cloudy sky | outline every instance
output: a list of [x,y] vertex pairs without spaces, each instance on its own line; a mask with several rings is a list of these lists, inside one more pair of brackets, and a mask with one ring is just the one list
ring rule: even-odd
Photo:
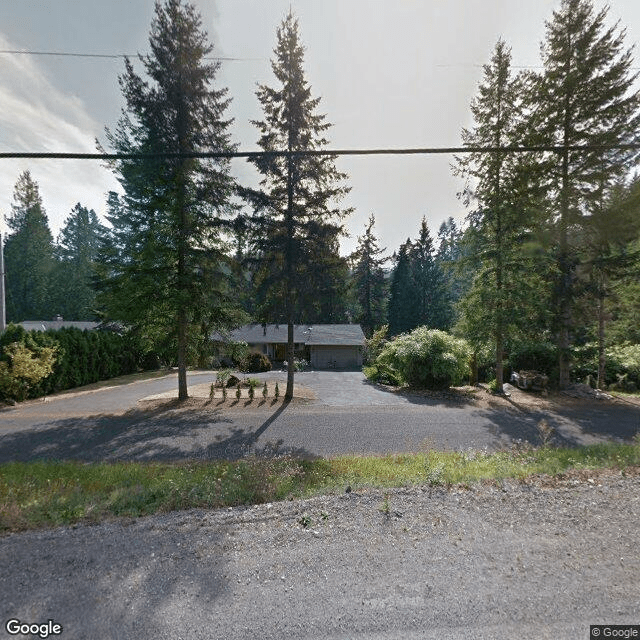
[[[196,0],[217,55],[241,59],[224,63],[219,79],[233,97],[230,115],[234,116],[233,135],[243,150],[255,150],[257,135],[249,120],[261,116],[255,93],[256,83],[273,83],[270,64],[277,26],[291,6],[298,17],[306,52],[305,67],[314,95],[322,97],[320,108],[334,126],[329,133],[332,148],[427,147],[460,145],[460,128],[470,125],[469,104],[497,39],[502,36],[512,48],[514,66],[534,67],[540,65],[539,46],[544,36],[544,24],[559,3],[547,0]],[[123,69],[123,60],[0,53],[0,151],[95,151],[95,138],[105,141],[104,128],[115,126],[122,104],[117,77]],[[462,221],[466,212],[456,196],[463,184],[452,175],[449,156],[355,157],[339,159],[339,168],[349,173],[352,190],[345,203],[356,208],[347,225],[352,237],[343,242],[343,252],[352,251],[370,213],[375,214],[380,240],[390,254],[408,237],[415,237],[422,217],[426,216],[434,235],[442,221],[451,215]],[[0,1],[0,49],[105,54],[145,54],[154,2],[150,0],[4,0]],[[39,184],[54,236],[77,201],[103,214],[106,192],[117,187],[116,179],[96,161],[0,160],[0,214],[9,214],[15,180],[28,167]],[[640,41],[640,3],[636,0],[611,0],[609,17],[626,27],[628,47]],[[252,179],[245,160],[234,161],[234,171],[242,180]]]

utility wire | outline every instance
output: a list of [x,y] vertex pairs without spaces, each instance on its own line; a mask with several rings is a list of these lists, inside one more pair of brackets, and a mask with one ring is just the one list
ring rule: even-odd
[[[135,58],[142,54],[105,54],[83,53],[55,51],[17,50],[0,50],[0,54],[14,54],[44,56],[74,57],[81,58],[112,59]],[[440,63],[433,65],[437,68],[484,68],[487,63]],[[216,61],[265,61],[269,58],[224,57],[204,57],[203,60]],[[544,69],[543,65],[510,65],[514,69]],[[640,70],[640,67],[630,67],[631,70]]]
[[[118,59],[129,58],[137,58],[139,54],[102,54],[49,51],[15,50],[0,50],[0,54],[22,54],[27,55],[50,56],[72,57],[85,58]],[[203,60],[222,61],[259,61],[266,60],[266,58],[248,58],[226,57],[204,57]]]
[[192,158],[206,158],[217,159],[275,157],[336,156],[393,155],[457,154],[476,153],[491,153],[566,152],[611,151],[618,150],[625,151],[640,150],[640,143],[604,145],[572,145],[568,146],[556,145],[512,146],[473,146],[418,148],[354,149],[279,151],[217,151],[141,153],[79,153],[57,152],[0,152],[0,159],[53,159],[76,160],[124,160],[165,158],[169,159]]

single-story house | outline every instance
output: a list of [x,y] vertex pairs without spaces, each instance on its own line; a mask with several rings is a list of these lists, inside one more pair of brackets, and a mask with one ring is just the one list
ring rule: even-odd
[[[294,325],[294,349],[296,356],[308,360],[313,368],[322,369],[354,369],[362,366],[365,337],[359,324],[316,324],[314,325]],[[284,361],[286,357],[286,349],[288,334],[287,324],[263,324],[256,323],[243,326],[230,332],[229,341],[246,342],[251,350],[265,354],[273,361]]]
[[58,330],[64,328],[77,328],[81,330],[94,330],[101,324],[97,322],[81,321],[68,321],[59,316],[49,321],[45,320],[29,321],[25,321],[18,323],[21,326],[27,331],[37,331]]

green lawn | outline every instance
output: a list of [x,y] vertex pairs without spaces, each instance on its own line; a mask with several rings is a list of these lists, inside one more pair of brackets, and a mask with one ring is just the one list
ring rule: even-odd
[[348,484],[353,488],[469,484],[483,480],[509,478],[522,479],[534,474],[556,475],[572,469],[625,468],[640,465],[640,441],[630,445],[604,444],[575,448],[521,448],[495,453],[477,452],[436,452],[366,457],[346,456],[327,459],[301,460],[285,456],[272,458],[249,458],[238,461],[220,461],[201,463],[101,463],[51,462],[7,463],[0,466],[0,531],[5,532],[85,522],[94,522],[115,517],[134,517],[195,507],[210,508],[260,503],[343,491]]

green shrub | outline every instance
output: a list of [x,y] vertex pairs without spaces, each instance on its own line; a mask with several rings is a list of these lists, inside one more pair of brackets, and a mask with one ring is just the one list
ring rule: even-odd
[[249,356],[249,347],[246,342],[238,341],[231,341],[226,346],[227,352],[235,366],[241,368]]
[[632,345],[622,345],[610,347],[607,351],[606,377],[608,383],[613,383],[617,382],[616,378],[624,377],[623,385],[624,390],[631,391],[630,385],[634,385],[636,388],[640,386],[640,345],[636,344]]
[[413,331],[399,336],[385,346],[375,364],[383,364],[388,366],[398,374],[400,378],[411,386],[419,388],[440,389],[465,382],[469,374],[469,362],[471,355],[471,348],[466,341],[452,336],[444,331],[419,327]]
[[232,373],[231,369],[226,368],[218,371],[216,375],[216,385],[223,387],[223,388],[227,386],[228,381],[231,377]]
[[10,325],[0,337],[0,361],[8,363],[10,358],[7,349],[13,343],[21,345],[31,352],[37,354],[43,349],[55,349],[56,355],[52,373],[28,384],[27,397],[33,398],[119,376],[137,371],[141,356],[141,350],[136,339],[127,333],[123,335],[109,331],[82,331],[76,328],[66,328],[44,332],[34,331],[28,332],[18,325]]
[[526,344],[515,346],[509,355],[509,364],[513,371],[537,371],[552,376],[558,367],[558,353],[557,349],[553,344],[541,342],[541,343]]
[[[640,345],[623,344],[607,347],[605,355],[605,383],[614,389],[628,391],[640,387]],[[598,349],[596,343],[589,343],[573,350],[572,374],[574,379],[582,381],[589,376],[597,380],[598,368]]]
[[272,363],[267,355],[256,352],[252,352],[243,361],[241,370],[248,373],[255,373],[271,371],[272,367]]
[[402,386],[402,380],[396,371],[387,365],[380,363],[375,363],[371,365],[363,367],[363,371],[366,377],[373,382],[393,386]]
[[28,397],[30,388],[44,379],[52,373],[55,362],[56,354],[56,347],[42,347],[33,351],[22,344],[16,342],[4,348],[4,355],[8,359],[0,361],[0,399],[22,401]]
[[388,325],[383,325],[382,327],[373,333],[371,337],[365,340],[365,344],[363,357],[365,364],[374,363],[387,342],[388,329]]

